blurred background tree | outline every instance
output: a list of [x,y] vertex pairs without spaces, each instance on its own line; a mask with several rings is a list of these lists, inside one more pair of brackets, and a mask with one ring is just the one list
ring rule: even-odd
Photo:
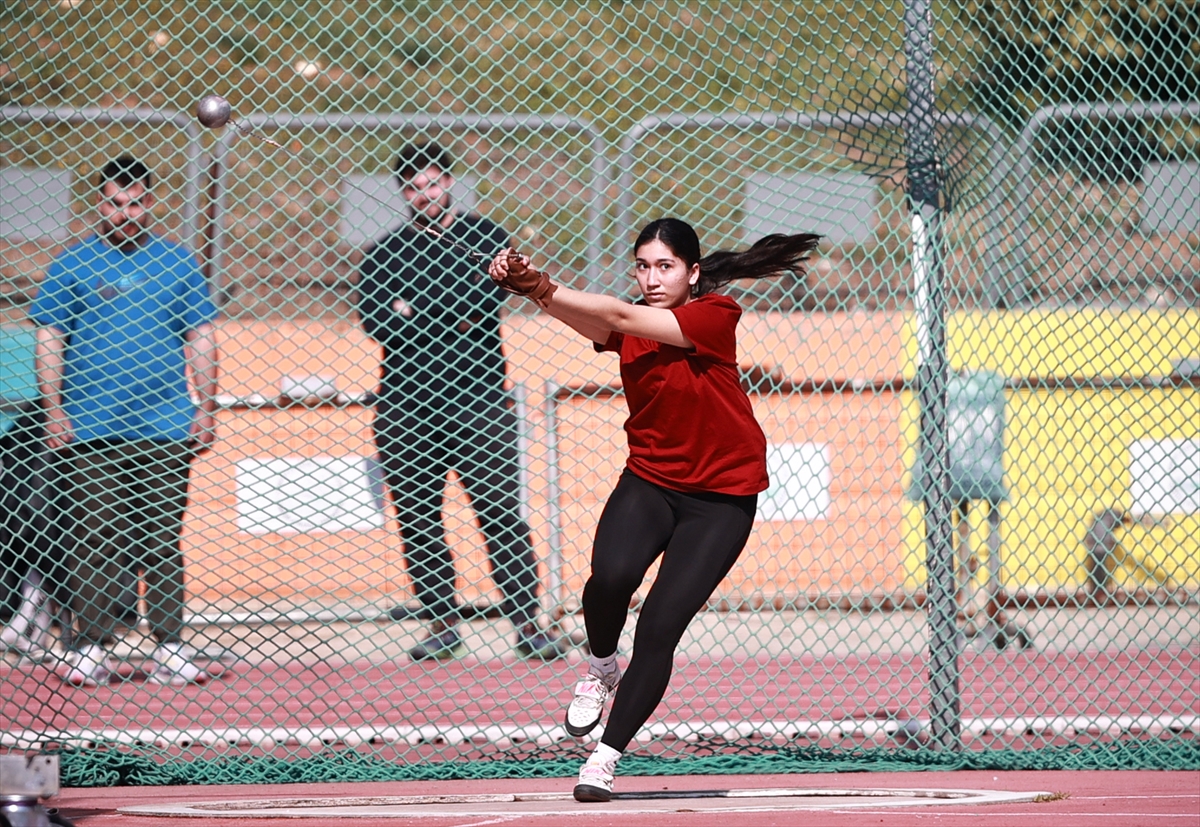
[[[1200,98],[1200,4],[1195,0],[1079,0],[1068,2],[1031,2],[1027,0],[988,0],[967,4],[966,14],[977,22],[980,54],[970,85],[977,105],[992,117],[1019,128],[1041,107],[1088,103],[1160,103],[1193,102]],[[1143,120],[1115,118],[1066,119],[1043,130],[1038,153],[1074,167],[1088,179],[1109,182],[1137,180],[1146,161],[1193,151],[1200,138],[1195,122],[1183,131],[1151,133]]]
[[985,56],[976,70],[973,87],[981,105],[1009,120],[1023,120],[1040,106],[1081,101],[1195,101],[1200,94],[1200,3],[1192,0],[1076,0],[1072,2],[1029,2],[1025,0],[989,0],[968,6],[968,14],[978,22]]

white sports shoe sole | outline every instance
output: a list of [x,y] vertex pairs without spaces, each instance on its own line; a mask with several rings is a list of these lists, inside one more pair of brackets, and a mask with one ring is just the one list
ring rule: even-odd
[[596,802],[601,803],[611,801],[614,775],[604,767],[589,762],[581,769],[578,782],[574,788],[573,793],[575,800],[582,802]]
[[148,676],[151,681],[159,684],[176,686],[201,685],[208,682],[210,675],[204,670],[193,663],[188,656],[191,652],[178,644],[164,644],[156,649],[151,660],[157,666]]
[[78,659],[63,677],[64,682],[70,685],[78,687],[95,687],[102,683],[110,682],[112,674],[107,666],[108,654],[101,646],[93,644],[86,647],[78,654]]

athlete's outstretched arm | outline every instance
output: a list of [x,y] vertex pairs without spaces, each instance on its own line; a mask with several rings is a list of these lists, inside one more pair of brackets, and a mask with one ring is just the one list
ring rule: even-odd
[[[691,350],[693,344],[683,333],[675,316],[669,309],[637,305],[606,295],[589,293],[554,284],[552,291],[538,303],[550,314],[593,341],[602,344],[607,341],[611,332],[615,331]],[[489,268],[492,279],[502,283],[509,274],[509,250],[496,256]],[[526,267],[530,267],[527,256],[519,256]]]
[[[582,335],[596,343],[603,344],[607,341],[614,327],[606,325],[587,314],[572,312],[566,304],[552,300],[549,304],[542,306],[550,315],[562,321]],[[555,285],[554,296],[555,300],[561,293],[565,299],[567,292],[574,292],[560,285]],[[596,298],[608,298],[606,297],[596,296]]]
[[[606,295],[583,292],[557,285],[552,298],[545,307],[547,312],[600,343],[606,342],[610,332],[615,331],[691,350],[693,344],[683,333],[676,317],[669,309],[637,305]],[[597,338],[576,325],[592,326],[603,338]]]

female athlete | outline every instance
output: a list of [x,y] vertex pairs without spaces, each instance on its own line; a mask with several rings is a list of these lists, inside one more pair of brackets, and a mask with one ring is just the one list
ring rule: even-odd
[[[577,737],[589,733],[600,721],[610,695],[614,703],[600,743],[582,768],[573,794],[578,801],[610,801],[617,760],[662,699],[670,680],[674,653],[685,629],[738,559],[752,530],[758,494],[768,487],[765,437],[740,382],[736,350],[736,326],[743,310],[734,299],[714,291],[734,280],[803,272],[805,259],[816,247],[819,235],[769,235],[742,252],[720,251],[702,258],[697,233],[683,221],[664,217],[643,228],[634,245],[635,273],[643,300],[632,304],[613,297],[567,289],[532,267],[528,258],[509,249],[495,257],[488,270],[493,280],[511,292],[524,295],[593,342],[598,351],[616,351],[630,415],[625,424],[629,449],[627,464],[607,502],[595,532],[591,573],[581,597],[590,652],[586,676],[577,684],[566,714],[566,730]],[[622,677],[617,648],[632,596],[661,554],[659,571],[642,604],[629,662]]]

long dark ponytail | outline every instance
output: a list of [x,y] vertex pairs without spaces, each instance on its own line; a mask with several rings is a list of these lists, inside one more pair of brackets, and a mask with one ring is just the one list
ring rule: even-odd
[[822,236],[814,234],[773,234],[765,236],[743,251],[720,250],[701,258],[699,239],[694,229],[687,223],[675,218],[661,218],[645,226],[634,244],[635,251],[650,241],[658,239],[689,267],[698,263],[700,267],[700,278],[692,288],[692,297],[698,297],[712,292],[735,280],[774,277],[786,272],[803,275],[807,258],[816,248]]

